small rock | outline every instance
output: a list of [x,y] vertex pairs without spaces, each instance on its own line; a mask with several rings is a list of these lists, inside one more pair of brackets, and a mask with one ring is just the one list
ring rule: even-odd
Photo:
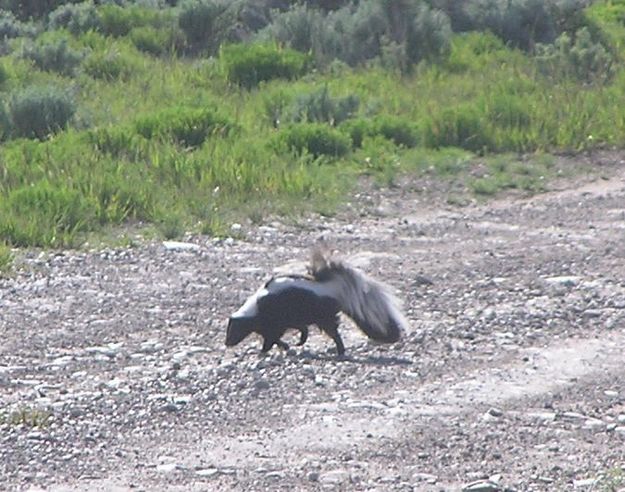
[[495,417],[499,417],[503,416],[503,411],[497,408],[491,407],[488,411],[487,413],[492,416]]
[[166,250],[171,251],[200,251],[200,246],[196,244],[186,242],[170,241],[164,241],[162,243]]
[[618,397],[619,393],[617,391],[609,390],[605,390],[603,394],[609,397]]
[[599,419],[593,418],[588,418],[584,423],[584,428],[587,428],[593,430],[601,430],[605,428],[605,422]]
[[168,473],[174,471],[179,468],[179,465],[175,463],[167,463],[163,464],[160,464],[156,466],[156,470],[159,472]]
[[263,379],[259,379],[254,383],[254,387],[258,390],[264,390],[270,388],[270,384],[267,380]]
[[501,490],[500,486],[496,483],[489,480],[478,480],[480,481],[473,482],[463,486],[462,491],[465,492],[497,492]]
[[438,476],[428,473],[417,473],[412,476],[413,480],[420,482],[422,481],[430,484],[434,484],[438,480]]
[[554,482],[554,479],[544,476],[539,476],[535,478],[538,481],[546,484],[550,484]]
[[574,480],[573,482],[574,488],[582,488],[593,487],[597,481],[597,479],[595,478],[588,478],[590,479]]
[[599,318],[602,314],[602,310],[598,309],[586,309],[583,313],[582,317],[586,319],[590,319]]
[[176,404],[172,402],[169,402],[164,405],[163,405],[162,409],[166,412],[175,413],[173,412],[178,412],[180,409]]
[[562,419],[571,421],[575,421],[584,420],[588,418],[587,416],[576,412],[563,412],[560,416]]
[[568,287],[572,287],[578,284],[581,278],[574,276],[555,276],[557,277],[552,277],[544,279],[548,284],[558,285]]
[[273,471],[266,473],[265,477],[275,479],[280,479],[284,478],[285,475],[284,472],[280,471]]
[[215,476],[219,474],[219,470],[215,468],[209,468],[205,469],[201,469],[196,471],[196,475],[203,477],[211,477]]
[[326,484],[336,484],[347,483],[350,479],[350,475],[349,471],[338,469],[340,470],[335,470],[324,473],[319,477],[319,482]]
[[312,482],[316,482],[319,481],[319,477],[320,477],[319,473],[315,471],[308,472],[307,479]]

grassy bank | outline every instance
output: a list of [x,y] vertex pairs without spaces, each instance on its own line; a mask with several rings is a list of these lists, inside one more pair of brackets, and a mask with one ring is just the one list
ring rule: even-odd
[[[135,28],[97,28],[73,31],[70,25],[42,28],[7,41],[7,54],[0,58],[2,143],[0,147],[0,245],[57,247],[80,246],[87,234],[121,224],[154,224],[164,237],[175,237],[188,229],[210,234],[224,234],[232,221],[261,222],[269,213],[292,214],[311,209],[330,214],[361,173],[373,174],[388,184],[398,172],[427,172],[444,176],[463,170],[474,155],[568,151],[625,145],[625,73],[622,62],[623,20],[614,9],[622,7],[620,2],[597,2],[583,12],[584,25],[530,50],[487,32],[450,32],[447,46],[434,58],[424,58],[407,68],[389,55],[361,63],[318,61],[314,51],[304,53],[259,36],[253,45],[221,44],[211,52],[193,46],[188,32],[177,32],[181,13],[150,14],[148,8],[126,7],[126,12],[136,11]],[[490,195],[503,188],[540,189],[543,177],[550,173],[547,160],[531,165],[491,157],[487,175],[466,182],[473,193]],[[185,51],[175,45],[186,34]]]

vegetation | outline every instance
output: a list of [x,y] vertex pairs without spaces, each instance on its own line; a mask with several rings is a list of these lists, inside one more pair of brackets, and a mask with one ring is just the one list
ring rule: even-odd
[[[398,172],[432,173],[463,178],[470,193],[485,197],[507,188],[531,192],[540,190],[554,170],[548,159],[510,157],[625,145],[625,118],[619,102],[625,100],[625,1],[538,0],[431,0],[300,2],[286,2],[238,0],[44,1],[0,0],[0,264],[14,246],[79,247],[87,235],[122,224],[153,225],[164,237],[174,237],[189,229],[220,235],[233,220],[261,221],[269,213],[296,213],[308,207],[329,214],[358,174],[369,173],[389,185]],[[470,160],[481,163],[481,173],[467,173]]]
[[0,411],[0,424],[7,424],[13,426],[37,427],[42,428],[47,426],[51,417],[51,413],[47,410],[31,407],[22,407],[9,412]]

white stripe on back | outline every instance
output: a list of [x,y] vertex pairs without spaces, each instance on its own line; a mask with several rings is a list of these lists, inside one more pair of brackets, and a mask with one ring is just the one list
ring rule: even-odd
[[236,312],[232,314],[231,318],[253,317],[258,314],[257,300],[265,296],[271,294],[278,294],[286,289],[293,288],[305,289],[321,297],[328,297],[337,298],[337,290],[340,284],[336,281],[324,282],[318,282],[304,278],[296,277],[276,277],[269,282],[269,284],[262,287],[254,294],[248,298],[245,302]]

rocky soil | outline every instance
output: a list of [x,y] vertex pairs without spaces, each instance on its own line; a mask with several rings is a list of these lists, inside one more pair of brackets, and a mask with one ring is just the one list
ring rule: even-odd
[[[590,157],[595,172],[531,198],[507,198],[460,208],[446,205],[443,195],[423,191],[423,181],[408,181],[396,189],[363,191],[335,218],[310,217],[300,223],[234,228],[236,239],[185,238],[183,243],[153,243],[133,248],[89,252],[25,253],[20,271],[0,282],[0,490],[63,491],[320,490],[480,491],[625,490],[625,164],[619,153]],[[395,287],[413,327],[400,343],[388,346],[372,344],[346,320],[341,328],[349,357],[337,361],[332,342],[313,329],[307,345],[259,356],[260,340],[253,337],[233,349],[224,348],[225,320],[276,268],[301,269],[311,243],[322,235],[350,262]]]

